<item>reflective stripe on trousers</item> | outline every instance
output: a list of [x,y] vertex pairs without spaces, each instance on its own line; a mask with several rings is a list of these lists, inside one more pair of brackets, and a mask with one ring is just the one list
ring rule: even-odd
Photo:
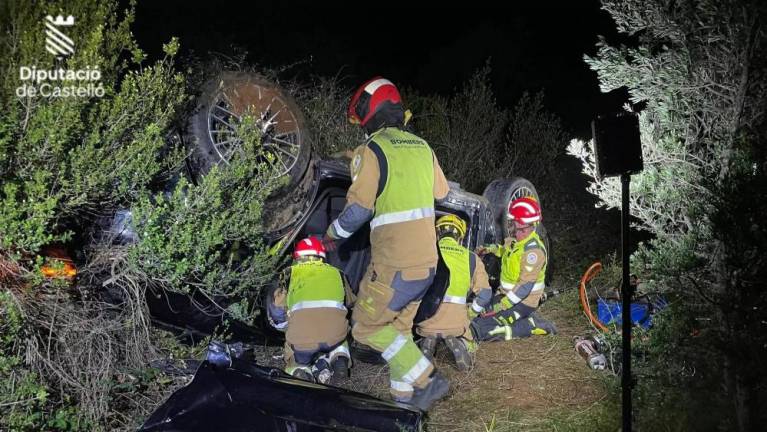
[[[523,299],[519,298],[513,291],[516,286],[517,285],[501,281],[501,285],[505,294],[513,304],[521,303]],[[530,293],[541,291],[545,288],[545,282],[539,282],[535,283]]]
[[370,223],[370,228],[372,230],[379,226],[388,224],[405,222],[434,216],[435,214],[434,208],[430,208],[420,208],[391,213],[384,214],[373,218]]
[[515,284],[503,281],[501,281],[501,285],[502,287],[505,291],[509,291],[513,290],[516,286]]
[[516,304],[515,305],[523,301],[522,300],[522,299],[517,296],[512,291],[508,291],[507,293],[506,291],[506,296],[508,297],[512,304]]
[[398,392],[406,393],[410,393],[414,391],[414,389],[412,385],[405,382],[400,381],[390,380],[390,388]]
[[503,335],[505,341],[506,340],[511,340],[512,336],[512,330],[511,326],[507,325],[503,325],[505,326],[498,326],[496,327],[487,334],[494,336],[501,335]]
[[[501,286],[502,286],[504,290],[508,291],[513,290],[516,286],[515,284],[502,281],[501,282]],[[543,282],[539,282],[535,283],[531,291],[532,292],[543,290],[545,287],[545,283]]]
[[329,353],[331,359],[335,359],[337,356],[342,354],[349,358],[351,357],[347,342],[345,340],[344,342]]
[[369,340],[372,346],[382,352],[382,357],[386,360],[389,365],[391,382],[393,384],[392,389],[402,391],[394,387],[394,385],[402,386],[396,383],[404,383],[412,386],[423,374],[429,370],[431,363],[422,353],[411,337],[406,336],[400,333],[391,325],[387,325],[372,335]]

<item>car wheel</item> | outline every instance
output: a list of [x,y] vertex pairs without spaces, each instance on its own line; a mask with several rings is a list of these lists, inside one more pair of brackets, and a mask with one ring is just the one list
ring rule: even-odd
[[236,130],[244,114],[250,112],[255,116],[262,131],[261,142],[270,177],[288,177],[287,187],[292,187],[300,181],[308,166],[311,150],[311,138],[306,120],[294,100],[278,86],[257,74],[246,72],[222,72],[205,84],[198,99],[195,113],[188,119],[185,140],[193,150],[192,170],[197,176],[206,174],[214,165],[228,164],[235,154],[242,151],[242,142]]

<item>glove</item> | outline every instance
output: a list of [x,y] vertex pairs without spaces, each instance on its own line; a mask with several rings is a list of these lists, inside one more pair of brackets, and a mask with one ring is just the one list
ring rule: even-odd
[[335,252],[337,249],[337,243],[335,239],[326,234],[322,239],[321,241],[323,245],[327,252]]
[[476,253],[481,256],[488,254],[498,255],[499,253],[499,245],[493,244],[488,244],[490,245],[485,245],[481,246],[476,249]]
[[504,326],[511,326],[515,321],[514,317],[510,317],[498,315],[497,315],[493,318],[499,325]]
[[500,305],[502,306],[502,310],[506,310],[512,308],[514,305],[508,297],[505,296],[501,298]]
[[479,312],[474,311],[473,308],[469,307],[468,306],[467,313],[468,317],[470,321],[479,316]]
[[508,299],[508,297],[500,293],[495,299],[492,305],[492,310],[497,313],[511,308],[515,305]]
[[286,304],[287,294],[285,289],[283,288],[284,289],[276,289],[273,295],[274,303],[276,305],[283,306]]
[[491,253],[490,251],[491,245],[487,245],[489,246],[480,246],[476,248],[475,253],[480,256],[482,256],[486,254]]

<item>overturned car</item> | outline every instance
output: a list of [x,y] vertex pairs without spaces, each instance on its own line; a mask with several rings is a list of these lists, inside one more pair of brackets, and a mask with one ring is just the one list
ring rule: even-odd
[[[352,183],[348,161],[342,158],[324,160],[312,155],[311,132],[300,109],[292,98],[280,88],[259,75],[245,72],[223,72],[208,82],[197,99],[197,108],[178,137],[194,151],[188,168],[191,179],[204,175],[213,165],[227,165],[235,153],[241,150],[236,128],[245,113],[255,114],[261,133],[261,144],[273,176],[287,177],[287,183],[269,197],[264,218],[268,241],[274,254],[290,256],[295,241],[311,235],[322,235],[345,207],[347,191]],[[293,391],[297,400],[306,401],[314,397],[335,400],[340,411],[365,415],[366,406],[379,417],[381,412],[391,413],[375,426],[355,423],[356,414],[345,420],[338,417],[321,417],[328,421],[297,419],[295,413],[271,412],[258,396],[259,391],[247,391],[237,388],[221,389],[222,397],[201,398],[192,404],[202,417],[220,403],[220,409],[235,410],[242,404],[259,407],[265,418],[280,417],[271,430],[314,430],[308,426],[361,430],[384,430],[387,419],[411,429],[420,427],[422,417],[412,415],[408,408],[362,396],[339,389],[321,390],[324,386],[298,383],[274,370],[249,366],[240,362],[220,371],[204,362],[194,380],[229,386],[237,382],[248,382],[267,392],[278,392],[287,399]],[[233,339],[247,343],[277,345],[284,343],[284,335],[269,326],[264,299],[273,288],[260,290],[263,297],[256,303],[262,305],[256,325],[247,325],[230,318],[225,311],[226,299],[214,302],[202,295],[184,295],[170,292],[150,293],[147,299],[151,313],[158,324],[181,332],[197,340],[213,333],[225,322]],[[452,213],[466,222],[467,232],[462,244],[472,250],[482,245],[500,243],[508,236],[505,215],[510,200],[527,196],[538,198],[534,185],[522,178],[496,179],[479,195],[464,191],[459,184],[451,182],[448,196],[435,205],[437,217]],[[343,272],[355,294],[370,261],[369,227],[365,226],[339,244],[337,251],[329,256],[328,262]],[[195,400],[194,392],[186,387],[156,412],[145,426],[145,430],[176,430],[189,420],[187,409],[173,410],[180,400]],[[425,295],[416,320],[427,320],[436,312],[447,286],[436,282]],[[128,210],[122,210],[112,222],[112,229],[126,242],[135,241],[136,234],[130,229]],[[359,360],[374,362],[380,359],[377,353],[356,346],[351,353]],[[549,239],[542,224],[537,229],[550,251]],[[295,429],[295,424],[306,424],[306,428]],[[252,413],[255,422],[260,417]]]
[[[321,160],[311,154],[311,132],[303,115],[294,100],[276,85],[256,74],[241,72],[224,72],[205,85],[197,103],[197,109],[187,122],[186,130],[181,136],[193,152],[190,176],[201,176],[215,164],[227,164],[238,148],[237,125],[244,112],[255,113],[261,122],[263,151],[274,157],[272,176],[287,176],[288,182],[269,198],[263,223],[268,229],[267,240],[275,253],[285,257],[291,254],[295,241],[313,235],[321,236],[345,207],[347,190],[352,183],[348,160],[342,158]],[[538,198],[534,185],[524,178],[496,179],[479,195],[464,191],[459,184],[450,181],[450,191],[445,199],[435,204],[437,218],[446,214],[455,214],[467,223],[467,231],[463,244],[472,250],[482,245],[500,243],[509,235],[505,221],[505,212],[511,200],[527,196]],[[220,307],[211,305],[203,310],[205,298],[191,299],[165,292],[161,297],[150,298],[150,305],[157,319],[162,323],[200,335],[208,334],[227,317]],[[370,260],[369,227],[365,226],[340,244],[337,252],[329,257],[329,263],[343,271],[355,294]],[[261,326],[247,331],[240,323],[230,323],[244,338],[262,343],[281,343],[282,334],[271,330],[265,318]],[[418,316],[427,320],[436,310],[445,288],[435,286],[426,297]],[[124,222],[113,225],[123,228],[120,235],[129,240],[136,236]],[[542,223],[537,229],[550,252],[549,238]],[[498,284],[494,279],[491,270],[491,284]]]

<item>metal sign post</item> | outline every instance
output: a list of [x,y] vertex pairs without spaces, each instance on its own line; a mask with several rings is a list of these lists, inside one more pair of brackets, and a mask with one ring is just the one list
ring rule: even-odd
[[631,319],[631,303],[633,296],[632,287],[630,283],[630,256],[631,252],[630,237],[630,174],[641,172],[643,166],[638,117],[632,113],[622,113],[615,115],[601,116],[592,123],[597,176],[602,178],[620,175],[622,196],[621,225],[622,280],[621,290],[622,304],[622,374],[621,378],[622,392],[622,423],[624,432],[632,432],[632,401],[631,397],[633,380],[631,373],[631,332],[633,323]]
[[621,379],[622,393],[622,409],[623,431],[632,431],[632,404],[631,395],[632,387],[631,364],[631,332],[632,328],[631,311],[631,301],[633,297],[632,287],[630,283],[630,243],[629,239],[630,233],[629,227],[630,209],[629,193],[630,189],[630,174],[624,173],[621,177],[622,207],[621,212],[621,243],[622,265],[622,284],[621,288],[622,300],[622,375]]

